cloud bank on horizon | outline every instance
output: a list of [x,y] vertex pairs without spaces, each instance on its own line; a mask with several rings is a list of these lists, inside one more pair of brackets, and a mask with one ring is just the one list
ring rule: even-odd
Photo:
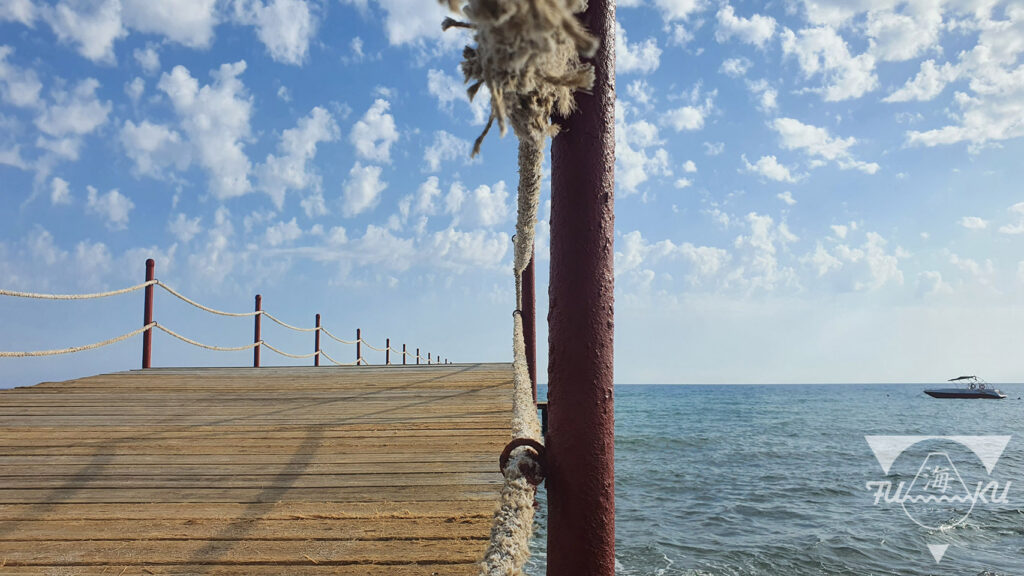
[[[1012,357],[1024,286],[1024,144],[1024,3],[987,0],[788,0],[766,4],[725,0],[630,0],[617,3],[616,64],[618,379],[625,382],[814,381],[939,378],[947,371],[984,370],[989,380],[1022,379]],[[505,359],[515,181],[514,142],[489,138],[480,158],[469,158],[470,145],[488,118],[486,93],[469,102],[457,65],[467,34],[439,29],[446,10],[430,0],[0,0],[0,287],[36,291],[98,290],[136,283],[145,257],[157,257],[161,275],[192,294],[232,303],[258,290],[278,290],[285,313],[308,314],[311,300],[366,315],[367,321],[437,332],[464,359]],[[25,319],[35,304],[5,302],[1,349],[46,348],[46,334]],[[547,208],[539,224],[540,283],[546,282]],[[422,302],[457,302],[430,312]]]

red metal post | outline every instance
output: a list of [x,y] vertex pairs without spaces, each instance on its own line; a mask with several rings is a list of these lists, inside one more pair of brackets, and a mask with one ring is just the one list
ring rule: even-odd
[[534,254],[531,254],[531,259],[522,276],[522,307],[521,314],[523,325],[526,362],[531,381],[534,404],[537,402],[537,377],[536,354],[536,311]]
[[386,358],[386,365],[390,365],[390,340],[388,337],[386,340],[386,346],[385,350]]
[[361,329],[357,328],[356,335],[357,336],[356,341],[356,347],[357,345],[356,352],[357,360],[356,365],[359,366],[362,360],[361,351]]
[[254,343],[256,343],[254,350],[254,355],[253,366],[258,368],[260,365],[260,354],[261,348],[260,344],[261,338],[261,318],[262,302],[261,295],[255,295],[255,310],[257,313],[254,317]]
[[431,353],[428,352],[427,358],[428,362],[428,365],[432,364],[431,363]]
[[613,0],[591,0],[581,21],[602,43],[593,62],[597,78],[590,94],[576,94],[577,111],[561,122],[562,129],[552,142],[549,311],[548,426],[546,448],[548,507],[547,575],[554,576],[613,576],[615,571],[614,538],[614,413],[613,409],[614,263],[614,198],[615,10]]
[[402,364],[406,366],[406,354],[407,356],[406,348],[406,344],[403,344],[402,357]]
[[418,347],[416,350],[416,364],[419,365],[420,363],[420,350]]
[[[146,369],[151,367],[152,337],[152,327],[143,333],[142,368]],[[151,324],[153,320],[153,309],[154,285],[150,285],[145,288],[144,317],[144,326]],[[155,261],[152,259],[147,259],[145,264],[146,268],[146,283],[155,279]]]
[[314,365],[318,367],[320,364],[320,338],[321,318],[321,314],[315,314],[315,325],[316,329],[315,334],[315,348]]

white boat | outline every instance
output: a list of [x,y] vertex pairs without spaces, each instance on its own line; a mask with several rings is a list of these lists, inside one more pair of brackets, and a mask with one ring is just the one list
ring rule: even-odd
[[991,387],[983,380],[973,375],[968,376],[962,376],[948,380],[948,382],[956,382],[967,387],[961,388],[946,388],[925,390],[924,392],[930,396],[936,398],[969,398],[992,399],[1003,399],[1007,397],[997,389]]

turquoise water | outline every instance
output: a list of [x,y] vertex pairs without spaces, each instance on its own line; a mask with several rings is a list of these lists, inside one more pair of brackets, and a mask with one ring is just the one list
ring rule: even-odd
[[[1024,385],[1000,385],[1008,400],[934,400],[922,394],[923,385],[787,385],[779,386],[616,386],[616,573],[623,575],[761,575],[882,574],[917,575],[948,574],[1024,576],[1024,399]],[[886,480],[911,484],[930,453],[945,453],[972,494],[978,481],[1011,482],[1005,503],[938,505],[925,509],[908,504],[912,516],[927,525],[950,524],[968,514],[961,524],[945,530],[929,530],[916,525],[898,503],[875,503],[875,490],[867,489],[866,482]],[[979,458],[958,443],[936,440],[920,443],[901,454],[886,477],[865,439],[865,435],[1009,435],[1013,436],[989,477]],[[544,575],[546,493],[538,491],[539,508],[529,575]],[[935,561],[927,545],[949,545],[941,564]]]

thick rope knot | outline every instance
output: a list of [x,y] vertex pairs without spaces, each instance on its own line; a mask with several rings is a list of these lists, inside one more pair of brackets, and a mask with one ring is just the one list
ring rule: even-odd
[[545,446],[532,438],[517,438],[509,443],[503,451],[499,459],[499,468],[506,477],[523,476],[532,486],[539,486],[545,479]]

